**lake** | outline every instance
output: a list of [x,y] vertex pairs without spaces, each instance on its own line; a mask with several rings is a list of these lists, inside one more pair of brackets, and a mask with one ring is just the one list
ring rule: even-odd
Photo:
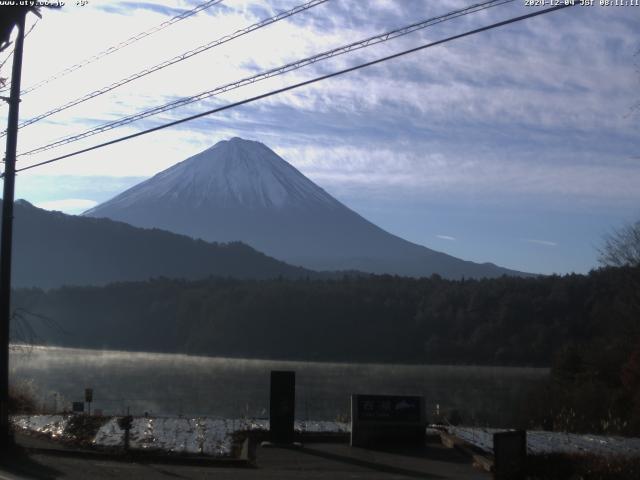
[[348,418],[350,393],[403,394],[425,395],[429,415],[438,408],[443,412],[458,409],[466,420],[478,424],[505,426],[512,422],[516,413],[526,404],[528,393],[539,386],[548,376],[548,369],[507,367],[325,363],[205,357],[184,355],[42,347],[13,347],[10,356],[11,383],[32,390],[39,404],[47,411],[61,410],[70,407],[72,401],[83,401],[85,388],[94,388],[92,409],[100,409],[106,414],[123,414],[128,410],[133,414],[204,416],[223,418],[268,417],[270,370],[292,370],[296,372],[296,417],[302,420],[331,420]]

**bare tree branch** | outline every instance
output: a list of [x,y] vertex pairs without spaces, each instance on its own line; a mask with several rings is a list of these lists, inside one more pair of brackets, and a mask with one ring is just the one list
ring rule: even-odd
[[62,328],[60,324],[55,320],[47,316],[30,311],[22,307],[18,307],[13,311],[11,319],[11,341],[29,345],[41,344],[45,343],[44,339],[38,334],[31,321],[27,317],[39,321],[45,329],[48,329],[64,335],[69,335],[69,332]]
[[627,266],[640,266],[640,221],[636,221],[635,223],[627,225],[607,235],[604,240],[604,245],[599,250],[599,261],[601,265],[618,267]]

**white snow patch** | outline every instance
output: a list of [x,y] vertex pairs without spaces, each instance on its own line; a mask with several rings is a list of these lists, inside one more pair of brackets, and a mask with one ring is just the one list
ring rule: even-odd
[[297,431],[301,433],[350,433],[350,424],[342,422],[332,421],[301,421],[295,423],[294,428]]
[[[154,450],[177,453],[213,456],[231,456],[233,445],[233,437],[236,432],[251,431],[268,431],[270,422],[266,419],[221,419],[202,417],[168,417],[164,418],[152,417],[137,417],[133,419],[130,434],[129,445],[132,450]],[[12,421],[15,427],[24,431],[46,434],[53,438],[63,438],[69,421],[70,415],[21,415],[12,417]],[[96,447],[124,447],[124,430],[118,425],[118,417],[108,419],[99,429],[93,441]],[[348,423],[329,421],[296,421],[294,427],[296,431],[302,433],[348,433],[350,428]]]
[[118,418],[112,418],[101,426],[97,433],[93,442],[94,445],[104,447],[119,447],[124,445],[124,430],[122,430],[118,424]]
[[[588,453],[606,456],[620,455],[629,456],[640,456],[640,438],[629,438],[625,437],[542,431],[527,431],[527,451],[532,454],[563,453]],[[493,453],[493,434],[505,430],[500,429],[457,427],[449,427],[448,432],[468,442],[489,453]]]
[[[232,452],[234,433],[244,431],[265,431],[269,429],[269,421],[264,419],[219,419],[199,417],[181,418],[172,417],[168,418],[142,417],[133,419],[130,435],[130,449],[135,450],[156,450],[177,453],[213,456],[229,456]],[[297,432],[320,433],[347,433],[350,427],[345,423],[325,421],[307,421],[294,423]],[[124,432],[118,427],[116,419],[112,419],[98,431],[94,444],[98,446],[122,446],[124,442]]]
[[55,438],[63,436],[69,420],[69,416],[59,415],[19,415],[11,417],[11,421],[15,428],[25,431],[49,435],[50,437]]

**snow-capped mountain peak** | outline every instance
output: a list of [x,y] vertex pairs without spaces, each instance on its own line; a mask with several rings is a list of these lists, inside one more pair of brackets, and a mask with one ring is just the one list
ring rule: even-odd
[[328,205],[337,206],[338,202],[263,144],[259,142],[235,138],[222,141],[158,174],[106,203],[120,207],[126,207],[140,202],[171,201],[196,207],[234,205],[252,208],[269,208],[300,207],[318,202]]

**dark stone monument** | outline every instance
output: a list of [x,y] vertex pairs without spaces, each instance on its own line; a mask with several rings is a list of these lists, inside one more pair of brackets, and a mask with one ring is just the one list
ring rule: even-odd
[[420,396],[359,395],[351,395],[351,445],[364,447],[391,444],[410,444],[423,445],[425,441],[426,421],[424,397]]
[[295,391],[295,372],[291,371],[271,371],[271,378],[270,405],[270,441],[275,444],[291,444],[294,440]]
[[493,434],[494,454],[494,477],[497,479],[524,479],[526,471],[526,460],[527,452],[526,447],[527,443],[525,430],[502,432]]

